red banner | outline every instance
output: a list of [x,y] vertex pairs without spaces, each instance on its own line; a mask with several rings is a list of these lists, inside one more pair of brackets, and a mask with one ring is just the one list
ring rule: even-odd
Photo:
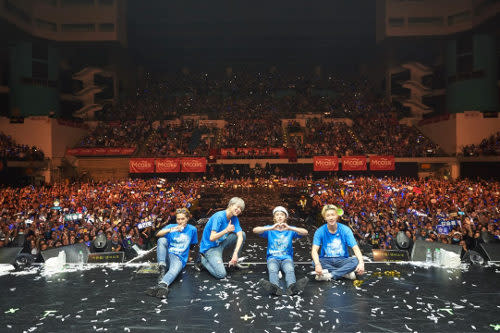
[[249,156],[271,156],[275,157],[277,154],[281,158],[286,158],[287,156],[284,148],[277,148],[270,147],[266,148],[220,148],[220,155],[222,158],[227,157],[236,157],[241,156],[241,158],[246,158]]
[[334,156],[314,156],[313,159],[314,167],[313,171],[337,171],[339,170],[338,157]]
[[95,155],[94,150],[93,148],[80,148],[79,151],[80,156],[93,156]]
[[67,149],[66,154],[76,156],[116,156],[131,155],[135,152],[136,148],[133,147],[129,148],[124,148],[120,147],[110,148],[97,147],[95,148],[77,148]]
[[132,173],[153,173],[155,170],[155,166],[154,159],[152,158],[133,158],[135,159],[130,159],[129,164],[129,172]]
[[353,171],[360,171],[367,170],[367,166],[366,157],[364,156],[343,156],[342,159],[342,170]]
[[164,158],[160,159],[155,159],[156,171],[158,173],[165,173],[176,172],[180,172],[180,160],[177,158]]
[[394,156],[371,156],[370,159],[370,170],[395,170],[395,160]]
[[205,172],[206,170],[206,165],[207,163],[206,158],[181,158],[180,162],[181,166],[181,171],[184,172]]
[[71,155],[75,156],[79,155],[80,148],[79,150],[79,148],[70,148],[72,149],[67,149],[66,153],[67,155]]
[[283,158],[286,157],[285,150],[282,148],[269,148],[270,152],[272,156],[276,156],[277,155]]

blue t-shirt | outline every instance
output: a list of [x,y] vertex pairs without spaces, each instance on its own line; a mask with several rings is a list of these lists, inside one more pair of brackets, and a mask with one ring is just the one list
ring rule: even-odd
[[279,259],[277,260],[292,259],[293,261],[293,251],[292,240],[295,238],[302,238],[297,232],[289,230],[280,231],[278,230],[269,230],[264,232],[260,236],[268,239],[267,255],[267,259]]
[[328,229],[327,224],[325,224],[316,230],[314,235],[313,244],[321,247],[319,257],[342,257],[346,258],[349,257],[348,247],[354,247],[357,243],[351,230],[348,226],[337,222],[337,230],[333,235]]
[[[226,216],[226,211],[224,210],[213,214],[206,224],[202,237],[200,244],[200,252],[205,253],[209,249],[217,246],[221,243],[227,238],[228,234],[223,235],[223,236],[214,242],[210,241],[210,236],[212,231],[215,231],[217,233],[225,229],[229,223],[229,221]],[[230,219],[235,228],[234,232],[236,233],[242,230],[240,226],[238,218],[234,216]]]
[[[190,245],[197,244],[197,229],[193,225],[187,224],[182,232],[177,231],[165,234],[165,236],[168,242],[168,253],[171,253],[179,257],[184,267],[188,259]],[[178,226],[178,224],[170,224],[161,229],[164,230],[169,229]]]

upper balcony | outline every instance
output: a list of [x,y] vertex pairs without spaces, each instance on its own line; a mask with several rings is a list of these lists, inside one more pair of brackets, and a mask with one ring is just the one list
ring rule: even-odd
[[37,0],[25,1],[3,0],[0,4],[0,18],[33,36],[45,39],[63,42],[78,41],[87,41],[116,42],[126,45],[126,0]]
[[417,36],[444,36],[470,30],[496,17],[500,12],[500,1],[496,0],[442,0],[438,1],[428,0],[411,1],[397,0],[383,0],[378,4],[377,15],[377,40],[380,41],[386,38],[392,37]]

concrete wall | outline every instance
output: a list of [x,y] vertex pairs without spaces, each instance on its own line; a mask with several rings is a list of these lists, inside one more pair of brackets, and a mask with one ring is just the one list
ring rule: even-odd
[[473,144],[479,144],[484,139],[499,131],[500,131],[500,118],[483,118],[483,114],[479,112],[467,111],[456,116],[457,133],[461,133],[457,138],[457,150],[460,151],[463,146]]
[[52,131],[51,135],[52,139],[52,155],[51,157],[58,166],[57,161],[63,158],[65,154],[66,149],[73,147],[78,143],[80,139],[88,133],[88,130],[84,128],[60,124],[54,119],[52,119]]
[[450,115],[449,119],[420,126],[417,127],[427,136],[442,147],[444,151],[450,154],[460,153],[463,146],[473,144],[478,144],[484,139],[499,131],[500,131],[500,118],[484,118],[482,112],[472,111],[465,111],[467,112]]
[[0,118],[0,131],[7,135],[9,135],[14,139],[16,143],[32,146],[37,146],[44,152],[46,156],[50,158],[52,155],[51,119],[45,116],[38,116],[36,117],[25,118],[24,123],[22,124],[11,124],[9,118],[4,117]]
[[72,126],[69,124],[60,123],[57,119],[50,118],[45,116],[39,116],[35,117],[30,117],[25,119],[23,124],[11,124],[9,118],[4,117],[0,118],[0,131],[12,137],[16,143],[26,145],[39,147],[50,160],[49,167],[46,171],[42,172],[46,182],[51,182],[54,177],[54,173],[58,170],[57,167],[62,165],[62,160],[65,154],[66,148],[74,146],[82,137],[88,133],[87,129],[80,127]]
[[[377,30],[377,42],[387,37],[406,36],[425,36],[448,35],[463,31],[469,30],[496,15],[500,10],[500,3],[496,1],[468,0],[443,0],[437,1],[431,0],[411,1],[389,0],[384,0],[385,7],[379,6],[378,11],[384,10],[384,14],[377,12],[377,26],[383,26],[385,28],[382,34],[380,27]],[[439,20],[435,22],[425,22],[417,23],[410,21],[415,18],[438,18]],[[402,19],[402,24],[395,25],[391,25],[389,20]]]
[[455,115],[452,115],[448,120],[442,121],[435,123],[427,124],[423,126],[418,127],[422,132],[425,135],[440,146],[446,153],[450,154],[454,154],[456,151],[456,140],[457,136],[456,127],[456,122]]
[[[54,2],[26,0],[4,0],[0,2],[0,17],[15,25],[19,28],[32,35],[50,40],[65,41],[117,41],[124,45],[127,43],[126,28],[126,1],[122,0],[114,0],[112,5],[105,5],[96,0],[92,1],[88,5],[82,4],[67,5],[64,1],[58,0]],[[83,24],[92,26],[88,29],[78,30],[69,30],[66,28],[68,24]],[[113,24],[114,28],[109,31],[104,30],[101,24]],[[20,11],[24,15],[18,15]]]

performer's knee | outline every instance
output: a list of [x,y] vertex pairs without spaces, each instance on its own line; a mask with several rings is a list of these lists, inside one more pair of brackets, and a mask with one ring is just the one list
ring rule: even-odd
[[279,266],[277,265],[268,265],[268,268],[269,272],[274,273],[278,273],[279,271]]
[[359,261],[357,257],[351,257],[350,260],[353,265],[357,266],[359,263]]
[[159,238],[157,242],[157,246],[167,246],[168,244],[168,242],[166,238],[164,237],[160,237],[162,238]]
[[227,274],[226,270],[222,267],[222,269],[218,268],[214,270],[213,275],[216,279],[221,279],[225,278]]
[[287,263],[283,265],[283,270],[286,274],[293,273],[294,271],[294,265],[291,263]]

